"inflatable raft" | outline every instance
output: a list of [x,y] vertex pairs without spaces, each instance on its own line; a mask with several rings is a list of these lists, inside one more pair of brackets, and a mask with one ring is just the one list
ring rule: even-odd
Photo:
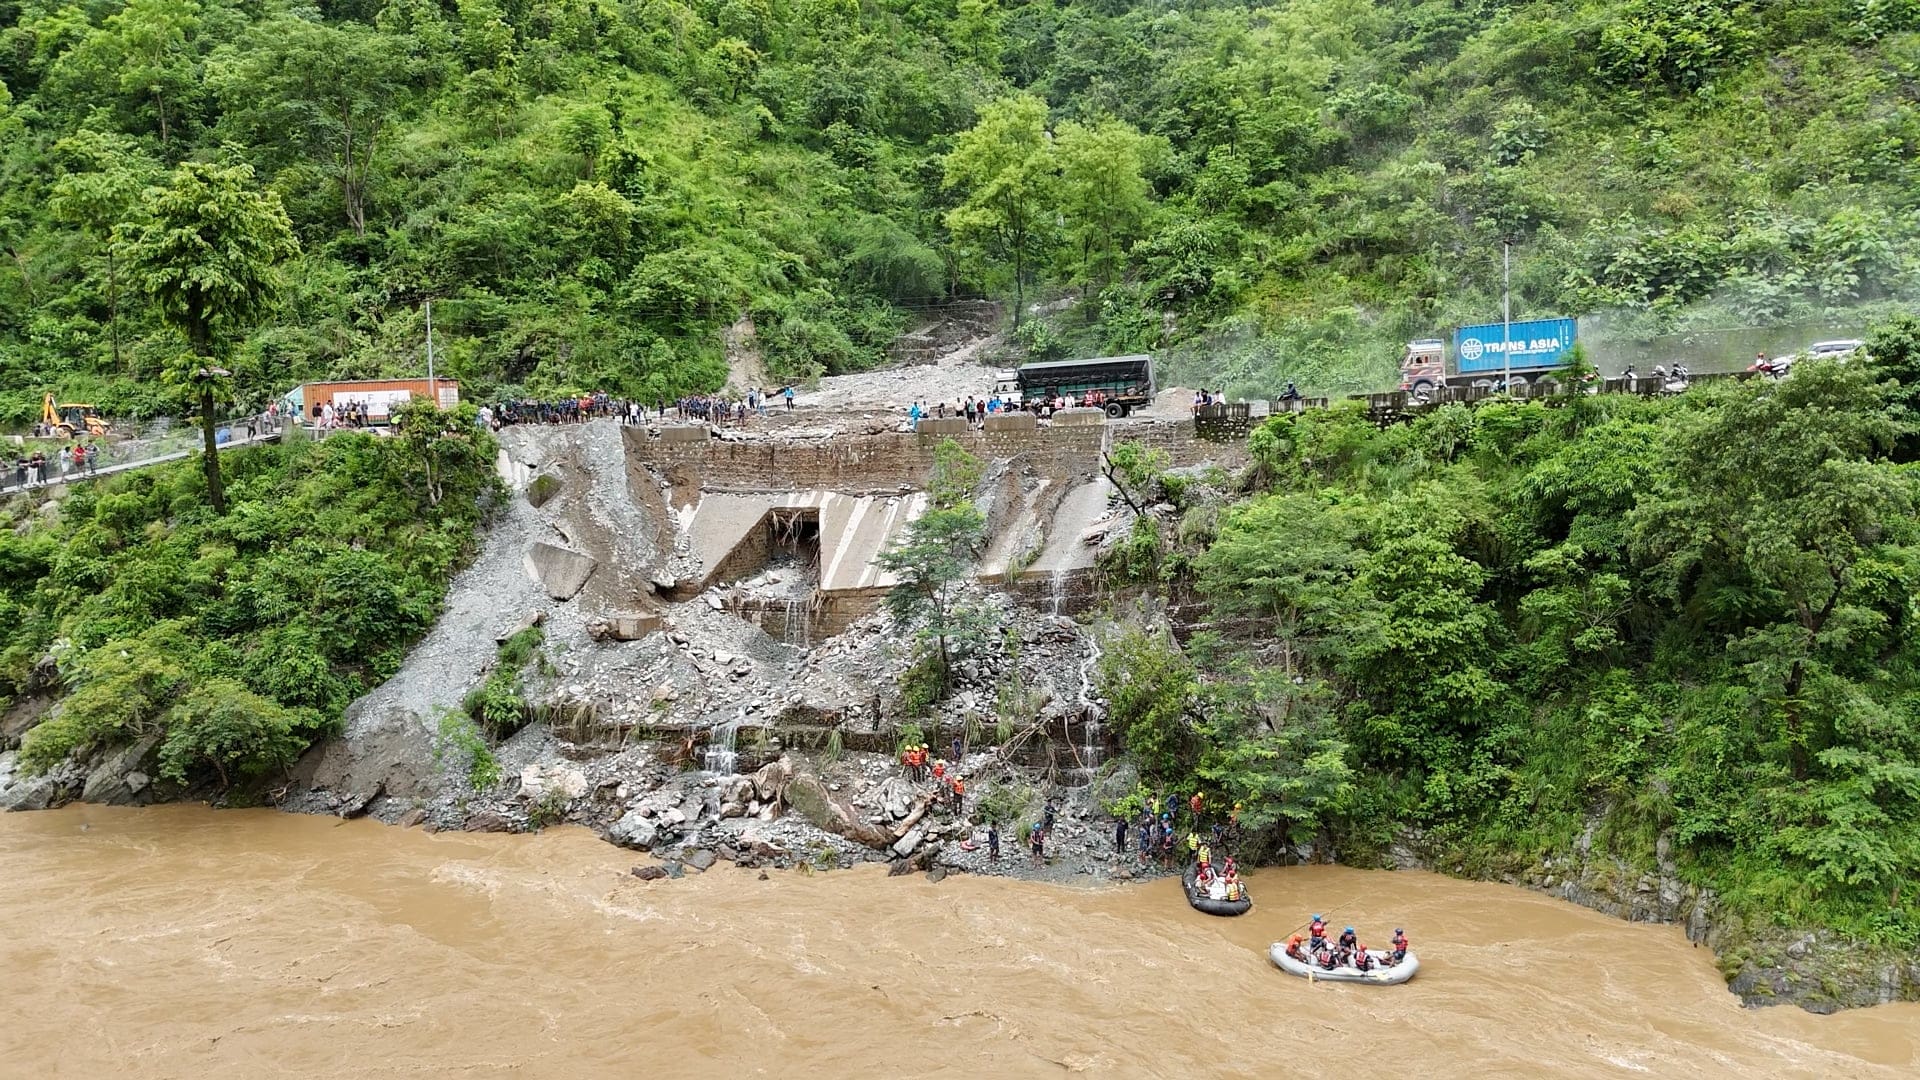
[[1195,887],[1198,869],[1197,865],[1188,868],[1183,878],[1183,886],[1191,906],[1204,913],[1219,916],[1236,916],[1244,914],[1251,909],[1252,902],[1243,885],[1240,900],[1214,900]]
[[1274,965],[1287,973],[1317,981],[1351,982],[1381,985],[1396,985],[1408,981],[1416,974],[1419,965],[1416,955],[1410,951],[1400,963],[1389,967],[1384,965],[1388,951],[1373,949],[1367,950],[1377,965],[1372,969],[1364,972],[1352,967],[1344,966],[1330,970],[1298,960],[1286,954],[1285,943],[1275,942],[1269,948],[1269,958]]

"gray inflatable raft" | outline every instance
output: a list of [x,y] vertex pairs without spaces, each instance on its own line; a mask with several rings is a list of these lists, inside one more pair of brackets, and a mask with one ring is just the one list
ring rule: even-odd
[[1410,950],[1399,964],[1384,966],[1388,951],[1372,949],[1366,950],[1377,966],[1364,972],[1347,965],[1329,970],[1287,956],[1284,942],[1275,942],[1269,947],[1269,958],[1274,965],[1287,973],[1315,981],[1350,982],[1378,985],[1396,985],[1410,980],[1417,972],[1419,966],[1417,956]]
[[1214,900],[1196,888],[1198,866],[1189,866],[1183,877],[1183,885],[1191,906],[1204,913],[1219,916],[1237,916],[1246,913],[1253,905],[1243,886],[1239,900]]

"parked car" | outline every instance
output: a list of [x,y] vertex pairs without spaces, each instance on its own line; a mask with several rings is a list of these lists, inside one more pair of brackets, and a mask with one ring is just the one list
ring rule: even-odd
[[1864,347],[1864,342],[1857,339],[1838,339],[1829,341],[1818,342],[1808,347],[1804,354],[1809,358],[1816,359],[1841,358],[1852,354]]

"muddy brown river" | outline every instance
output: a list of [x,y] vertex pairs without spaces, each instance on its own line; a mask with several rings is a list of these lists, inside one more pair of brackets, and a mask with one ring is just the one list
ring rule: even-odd
[[[270,812],[78,807],[44,814],[0,814],[0,1076],[295,1077],[1039,1076],[1280,1077],[1284,1076],[1597,1077],[1910,1077],[1920,1073],[1920,1006],[1891,1006],[1821,1018],[1788,1008],[1745,1010],[1725,990],[1707,951],[1690,947],[1675,928],[1631,925],[1521,890],[1427,875],[1323,868],[1262,871],[1252,877],[1255,911],[1239,920],[1216,920],[1189,910],[1173,881],[1091,891],[959,876],[938,884],[867,870],[811,875],[740,870],[723,863],[703,876],[645,884],[626,874],[635,858],[575,828],[526,837],[441,834]],[[1373,942],[1406,925],[1423,962],[1419,977],[1401,988],[1310,985],[1271,969],[1263,950],[1318,908]]]

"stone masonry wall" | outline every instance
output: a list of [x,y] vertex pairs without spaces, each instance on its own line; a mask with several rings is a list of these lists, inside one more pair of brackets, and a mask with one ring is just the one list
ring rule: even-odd
[[936,446],[948,437],[987,462],[1029,455],[1039,468],[1064,478],[1097,475],[1104,428],[1094,427],[969,431],[953,434],[887,433],[839,436],[815,442],[773,439],[736,441],[713,439],[683,442],[652,438],[640,427],[622,429],[630,457],[680,482],[709,491],[779,491],[821,489],[851,494],[875,494],[923,489],[933,469]]
[[1166,451],[1174,468],[1213,463],[1233,470],[1250,462],[1244,438],[1219,440],[1197,437],[1192,419],[1177,419],[1031,428],[992,425],[984,431],[848,434],[815,441],[774,439],[738,440],[690,437],[692,430],[672,429],[673,438],[655,438],[637,426],[622,429],[629,455],[679,484],[717,492],[756,492],[822,489],[852,494],[880,494],[923,489],[931,473],[937,444],[949,437],[986,462],[1026,457],[1043,472],[1063,480],[1092,477],[1100,473],[1100,455],[1106,440],[1133,440]]

